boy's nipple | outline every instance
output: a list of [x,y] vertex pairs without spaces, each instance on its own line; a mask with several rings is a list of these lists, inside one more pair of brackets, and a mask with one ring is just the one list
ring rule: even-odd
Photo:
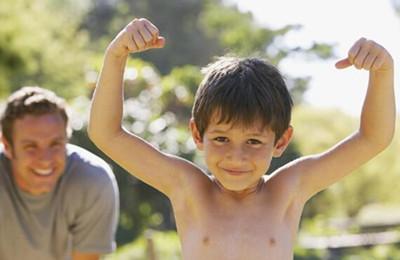
[[205,236],[202,241],[204,245],[208,245],[209,243],[209,237],[207,236]]
[[271,246],[275,246],[276,242],[276,241],[272,236],[269,240],[269,245]]

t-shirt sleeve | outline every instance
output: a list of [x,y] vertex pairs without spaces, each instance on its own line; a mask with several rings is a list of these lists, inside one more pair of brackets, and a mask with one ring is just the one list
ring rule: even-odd
[[115,236],[118,218],[119,206],[119,197],[118,190],[115,179],[112,174],[101,175],[100,181],[97,177],[85,192],[84,202],[79,202],[83,205],[75,217],[75,221],[71,228],[73,252],[74,251],[103,254],[112,252],[116,248]]

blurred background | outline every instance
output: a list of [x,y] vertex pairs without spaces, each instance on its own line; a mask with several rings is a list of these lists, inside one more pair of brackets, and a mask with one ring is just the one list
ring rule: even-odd
[[[25,85],[38,85],[51,89],[68,100],[71,108],[71,122],[74,132],[71,141],[100,155],[112,165],[120,188],[121,209],[117,236],[118,250],[104,259],[180,259],[180,250],[170,203],[163,195],[131,176],[99,151],[88,139],[86,132],[90,100],[101,65],[104,51],[109,41],[134,17],[146,17],[156,25],[167,41],[165,48],[136,55],[128,61],[125,77],[125,95],[124,126],[166,152],[176,154],[204,166],[201,155],[196,152],[187,128],[194,94],[202,77],[201,67],[213,61],[214,57],[228,53],[266,58],[282,70],[295,102],[292,124],[295,130],[294,140],[283,156],[273,162],[270,172],[283,164],[300,156],[323,151],[351,133],[357,128],[368,73],[351,69],[337,72],[334,68],[334,61],[345,55],[354,41],[363,36],[376,40],[389,49],[396,62],[400,56],[400,0],[343,1],[289,1],[271,2],[231,0],[96,0],[1,0],[0,5],[0,97],[2,101],[13,91]],[[400,146],[400,137],[397,133],[392,145],[375,159],[339,183],[320,193],[308,202],[304,210],[294,259],[400,259],[400,162],[397,158]]]

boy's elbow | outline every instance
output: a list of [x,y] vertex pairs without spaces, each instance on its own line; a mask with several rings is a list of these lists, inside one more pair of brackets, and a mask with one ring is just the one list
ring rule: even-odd
[[394,131],[389,135],[383,140],[382,139],[381,145],[382,151],[386,149],[392,142],[394,138]]
[[382,133],[380,142],[380,146],[382,150],[382,151],[388,147],[392,142],[394,138],[395,130],[395,126],[393,126],[393,127],[389,129],[388,128],[386,133]]
[[385,134],[383,134],[378,138],[371,138],[369,141],[369,147],[371,147],[376,151],[374,152],[379,153],[385,150],[392,142],[394,138],[394,130],[393,132]]
[[385,140],[384,140],[377,144],[376,145],[377,152],[379,153],[385,150],[391,143],[392,139],[389,140],[389,139]]
[[121,133],[122,129],[120,128],[113,128],[102,125],[101,126],[93,124],[89,122],[87,129],[87,133],[89,138],[95,145],[101,149],[104,147],[109,145],[110,141],[111,140],[115,139]]

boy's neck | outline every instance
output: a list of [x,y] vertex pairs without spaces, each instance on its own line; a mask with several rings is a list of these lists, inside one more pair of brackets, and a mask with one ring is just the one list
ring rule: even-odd
[[258,193],[262,188],[264,185],[265,181],[263,177],[261,178],[260,179],[256,184],[245,189],[240,191],[234,191],[227,189],[214,177],[212,179],[215,184],[220,192],[228,195],[236,199],[243,199],[249,196],[250,195]]

